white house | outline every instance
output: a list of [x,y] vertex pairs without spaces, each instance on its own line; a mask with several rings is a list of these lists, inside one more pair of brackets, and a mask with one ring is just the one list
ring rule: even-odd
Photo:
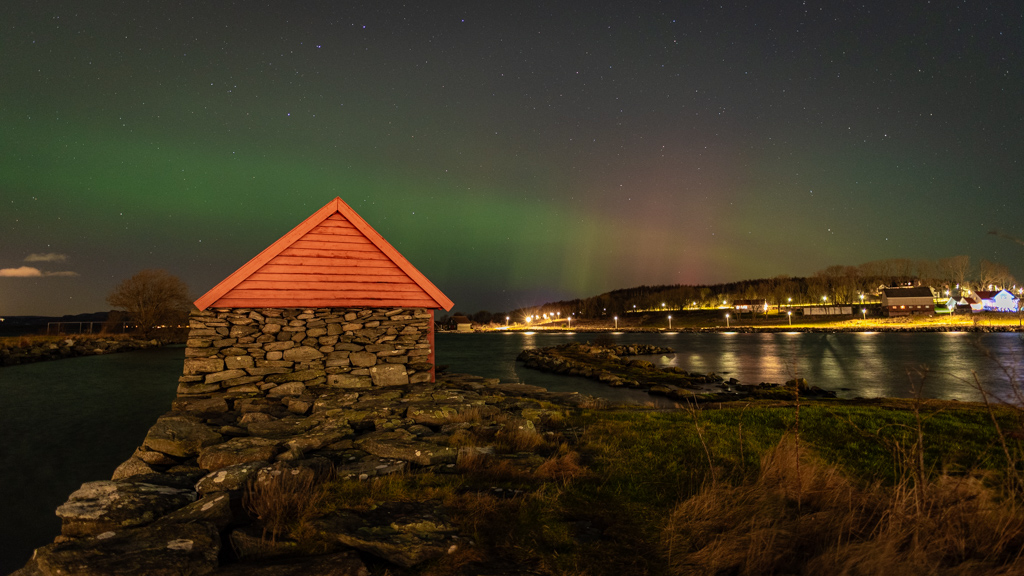
[[1018,300],[1007,290],[1003,289],[996,291],[977,291],[976,294],[981,300],[984,311],[1010,312],[1017,312]]

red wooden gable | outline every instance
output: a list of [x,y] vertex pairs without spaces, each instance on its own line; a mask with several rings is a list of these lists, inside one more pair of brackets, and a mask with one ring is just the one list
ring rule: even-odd
[[453,303],[339,197],[330,202],[194,302],[197,308],[305,308],[310,307],[425,308],[451,310]]

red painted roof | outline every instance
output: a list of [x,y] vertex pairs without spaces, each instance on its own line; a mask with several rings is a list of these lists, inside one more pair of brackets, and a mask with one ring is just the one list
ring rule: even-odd
[[451,310],[453,303],[340,198],[336,198],[323,207],[194,302],[197,308],[203,310],[209,307],[224,308],[392,307],[411,307]]

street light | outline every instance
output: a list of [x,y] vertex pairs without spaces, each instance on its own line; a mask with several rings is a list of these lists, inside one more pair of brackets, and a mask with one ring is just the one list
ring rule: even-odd
[[725,317],[727,321],[727,328],[730,326],[729,321],[730,316],[727,312],[725,315]]
[[862,319],[865,320],[866,320],[866,309],[864,308],[862,308]]
[[790,327],[792,324],[792,313],[793,312],[789,311],[787,313]]
[[506,328],[510,327],[509,326],[510,317],[508,316],[506,316]]
[[668,315],[668,320],[669,328],[671,331],[671,326],[672,316],[670,315]]
[[616,316],[614,316],[615,326],[616,331],[617,329],[617,323],[618,317]]

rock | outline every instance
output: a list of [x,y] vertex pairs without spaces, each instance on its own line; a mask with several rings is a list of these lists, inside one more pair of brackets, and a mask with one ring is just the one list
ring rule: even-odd
[[147,463],[133,455],[127,460],[116,468],[112,475],[111,480],[119,480],[136,476],[155,473],[154,471]]
[[215,471],[230,466],[252,462],[265,461],[272,461],[279,450],[280,441],[257,437],[238,437],[204,449],[200,454],[198,460],[199,466],[206,470]]
[[241,418],[238,421],[239,424],[249,424],[259,422],[266,422],[274,420],[272,416],[268,414],[260,412],[248,412],[243,414]]
[[215,572],[213,576],[369,576],[370,574],[356,552],[352,551],[345,551],[336,553],[317,556],[277,560],[266,560],[255,563],[249,563],[245,562],[224,567]]
[[324,370],[318,369],[310,369],[271,375],[265,378],[267,382],[279,384],[293,381],[306,382],[326,376]]
[[251,356],[243,355],[238,356],[230,356],[225,358],[225,364],[227,369],[245,369],[254,367],[254,360]]
[[416,436],[403,429],[398,429],[371,433],[356,440],[356,445],[363,450],[380,457],[404,460],[425,466],[453,462],[457,459],[457,450],[447,446],[442,446],[418,440]]
[[280,398],[286,396],[298,396],[302,394],[306,391],[306,388],[302,382],[287,382],[270,389],[267,393],[267,397],[272,398]]
[[213,573],[217,566],[220,549],[220,539],[216,526],[203,522],[158,525],[103,533],[96,536],[47,545],[36,550],[30,563],[35,565],[36,574],[46,575],[107,576],[114,574],[157,576],[202,575]]
[[410,568],[428,560],[434,559],[455,551],[468,541],[459,537],[456,528],[441,518],[439,503],[429,502],[386,502],[367,512],[341,511],[313,522],[324,539],[332,539],[405,568]]
[[230,503],[230,499],[226,493],[216,493],[204,497],[182,508],[159,519],[156,524],[206,522],[222,530],[228,526],[233,519]]
[[202,448],[222,441],[222,436],[205,425],[191,418],[175,416],[160,418],[155,425],[150,428],[142,445],[151,450],[178,457],[187,457],[197,455]]
[[378,386],[392,386],[405,385],[409,384],[409,377],[405,366],[400,364],[386,364],[382,365],[377,365],[370,368],[370,375],[373,385]]
[[408,462],[401,460],[389,459],[370,455],[348,461],[335,467],[335,473],[338,478],[345,479],[353,479],[362,481],[374,477],[392,474],[404,474],[408,469]]
[[239,558],[244,560],[274,558],[286,556],[295,556],[298,552],[298,544],[293,541],[273,538],[269,535],[264,534],[262,530],[253,526],[233,529],[228,536],[232,549]]
[[225,467],[210,473],[200,479],[195,486],[196,491],[201,495],[206,495],[217,492],[242,490],[247,482],[262,468],[269,465],[269,460],[259,460]]
[[307,418],[288,417],[278,420],[271,420],[264,422],[255,422],[248,425],[248,432],[254,436],[271,437],[289,437],[304,433],[318,424],[319,420],[315,418]]
[[377,362],[377,355],[370,352],[361,351],[352,353],[349,357],[350,362],[353,366],[360,367],[367,367],[374,366]]
[[284,351],[283,358],[285,361],[300,362],[305,362],[310,360],[323,358],[325,355],[315,348],[308,346],[299,346],[299,347],[288,349]]
[[186,358],[184,364],[183,372],[187,375],[200,374],[205,374],[218,372],[224,370],[224,363],[223,359],[215,358]]
[[797,387],[799,391],[803,392],[808,390],[808,381],[804,378],[799,378],[791,380],[785,382],[785,386],[790,387]]
[[299,415],[304,415],[309,412],[313,405],[312,401],[298,398],[293,399],[286,399],[286,402],[289,412]]
[[308,452],[321,449],[342,439],[352,434],[353,430],[349,426],[333,422],[319,426],[302,435],[296,436],[286,441],[286,445],[290,448],[296,448],[304,452]]
[[62,535],[72,537],[92,536],[103,532],[148,524],[166,513],[182,507],[195,500],[196,494],[191,491],[145,483],[125,481],[95,481],[83,484],[80,489],[71,494],[68,501],[57,508],[56,513],[62,520]]
[[226,400],[222,397],[206,398],[181,398],[179,397],[172,402],[172,407],[174,411],[189,412],[193,412],[199,414],[206,414],[211,415],[218,414],[222,414],[230,410]]
[[141,447],[136,449],[136,450],[132,457],[138,458],[150,466],[172,466],[177,464],[177,461],[160,452],[152,451]]
[[247,370],[237,369],[225,370],[218,372],[207,374],[203,383],[209,384],[216,383],[243,377],[248,376]]
[[363,389],[372,387],[372,379],[368,376],[356,376],[349,374],[329,374],[327,377],[327,385],[330,387],[346,389]]

